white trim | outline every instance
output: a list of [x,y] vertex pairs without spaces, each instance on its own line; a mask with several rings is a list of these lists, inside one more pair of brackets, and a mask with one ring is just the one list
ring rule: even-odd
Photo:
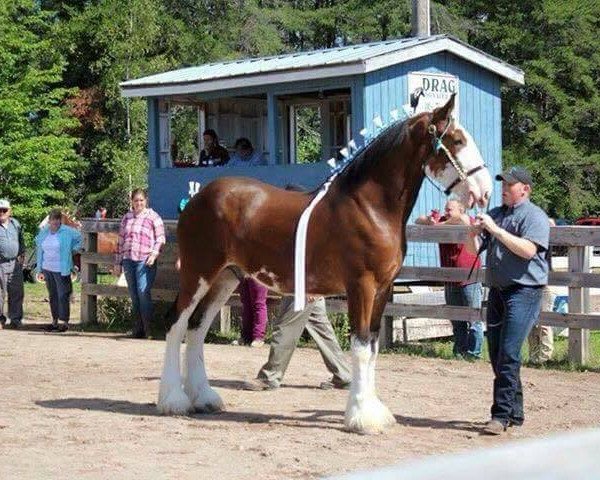
[[275,84],[363,74],[440,52],[446,51],[488,70],[504,78],[513,84],[524,85],[524,71],[512,66],[452,38],[443,37],[410,46],[369,58],[355,60],[350,63],[329,64],[318,67],[304,66],[295,70],[249,73],[233,77],[225,77],[179,83],[175,80],[162,83],[158,82],[144,86],[143,78],[120,83],[122,94],[125,97],[146,97],[209,92],[228,89],[245,88]]
[[441,52],[446,51],[477,65],[487,70],[491,71],[515,84],[524,85],[524,74],[520,69],[516,69],[507,64],[494,59],[476,50],[461,44],[448,38],[444,38],[431,42],[372,58],[365,60],[365,73],[367,73],[385,68],[393,65],[407,62],[419,58]]
[[122,96],[127,98],[134,97],[147,97],[193,93],[200,93],[239,88],[246,88],[280,83],[305,81],[326,78],[334,78],[365,73],[364,66],[362,62],[355,64],[341,65],[279,73],[267,73],[259,75],[247,75],[231,78],[225,78],[206,81],[192,82],[181,85],[171,84],[131,87],[121,82]]

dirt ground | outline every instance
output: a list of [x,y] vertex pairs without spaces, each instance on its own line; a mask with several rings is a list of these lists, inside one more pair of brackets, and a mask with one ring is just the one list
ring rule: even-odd
[[395,415],[398,423],[382,436],[361,436],[345,432],[342,423],[347,392],[318,390],[317,385],[328,376],[317,350],[299,349],[294,356],[283,387],[271,392],[247,392],[240,389],[241,382],[254,376],[268,355],[268,347],[256,348],[215,345],[205,347],[210,380],[227,403],[226,413],[183,417],[161,417],[154,412],[164,346],[163,341],[137,341],[114,335],[71,332],[64,334],[45,333],[33,326],[23,331],[0,330],[0,389],[2,401],[0,412],[0,478],[219,478],[243,479],[310,478],[397,463],[414,457],[489,447],[513,440],[600,425],[600,374],[523,369],[527,423],[496,439],[479,435],[478,429],[487,418],[491,394],[491,370],[489,364],[439,360],[399,355],[382,355],[378,367],[378,384],[380,396]]

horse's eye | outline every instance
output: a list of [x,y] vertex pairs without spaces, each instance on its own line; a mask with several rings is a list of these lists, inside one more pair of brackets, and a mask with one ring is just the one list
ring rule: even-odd
[[459,140],[454,140],[454,145],[462,145],[463,141],[462,143],[462,140],[458,139]]

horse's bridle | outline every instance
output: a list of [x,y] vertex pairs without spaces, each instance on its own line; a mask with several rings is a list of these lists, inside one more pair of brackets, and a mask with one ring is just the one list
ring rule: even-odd
[[438,136],[437,127],[433,124],[429,124],[428,131],[432,138],[432,143],[434,154],[438,154],[440,150],[444,152],[450,162],[457,172],[458,176],[443,192],[446,196],[450,195],[455,187],[461,183],[467,181],[468,177],[485,168],[485,164],[482,164],[472,169],[467,171],[460,162],[449,150],[443,143],[443,139],[448,131],[450,125],[453,121],[453,118],[450,118],[443,132]]

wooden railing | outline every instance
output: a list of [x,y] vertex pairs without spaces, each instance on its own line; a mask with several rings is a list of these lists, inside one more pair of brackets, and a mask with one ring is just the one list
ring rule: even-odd
[[[569,313],[541,312],[540,324],[569,329],[569,359],[576,364],[585,364],[589,357],[589,330],[600,330],[600,315],[590,312],[590,288],[600,288],[600,274],[589,271],[593,245],[600,245],[600,227],[551,227],[549,243],[568,247],[568,271],[550,272],[549,285],[568,287]],[[101,285],[97,283],[97,265],[109,265],[114,263],[114,255],[97,253],[97,234],[105,232],[118,232],[119,220],[83,220],[83,229],[85,251],[82,255],[81,322],[96,322],[96,300],[98,296],[128,296],[127,288],[114,285]],[[485,311],[464,307],[415,304],[409,294],[399,302],[386,304],[379,340],[382,346],[390,346],[393,334],[393,317],[411,317],[474,321],[485,317]],[[176,297],[177,278],[174,266],[178,251],[174,242],[176,222],[168,220],[165,225],[169,240],[160,260],[160,267],[152,297],[157,300],[171,301]],[[409,225],[407,229],[407,239],[413,242],[462,243],[466,240],[467,228],[462,226],[425,226]],[[407,267],[402,269],[398,278],[405,280],[417,280],[421,282],[462,281],[468,276],[468,269],[431,267]],[[327,299],[328,311],[346,313],[347,308],[345,300]],[[484,282],[485,268],[473,271],[473,279]],[[228,305],[239,304],[239,300],[233,298]],[[222,315],[222,327],[228,320]]]

